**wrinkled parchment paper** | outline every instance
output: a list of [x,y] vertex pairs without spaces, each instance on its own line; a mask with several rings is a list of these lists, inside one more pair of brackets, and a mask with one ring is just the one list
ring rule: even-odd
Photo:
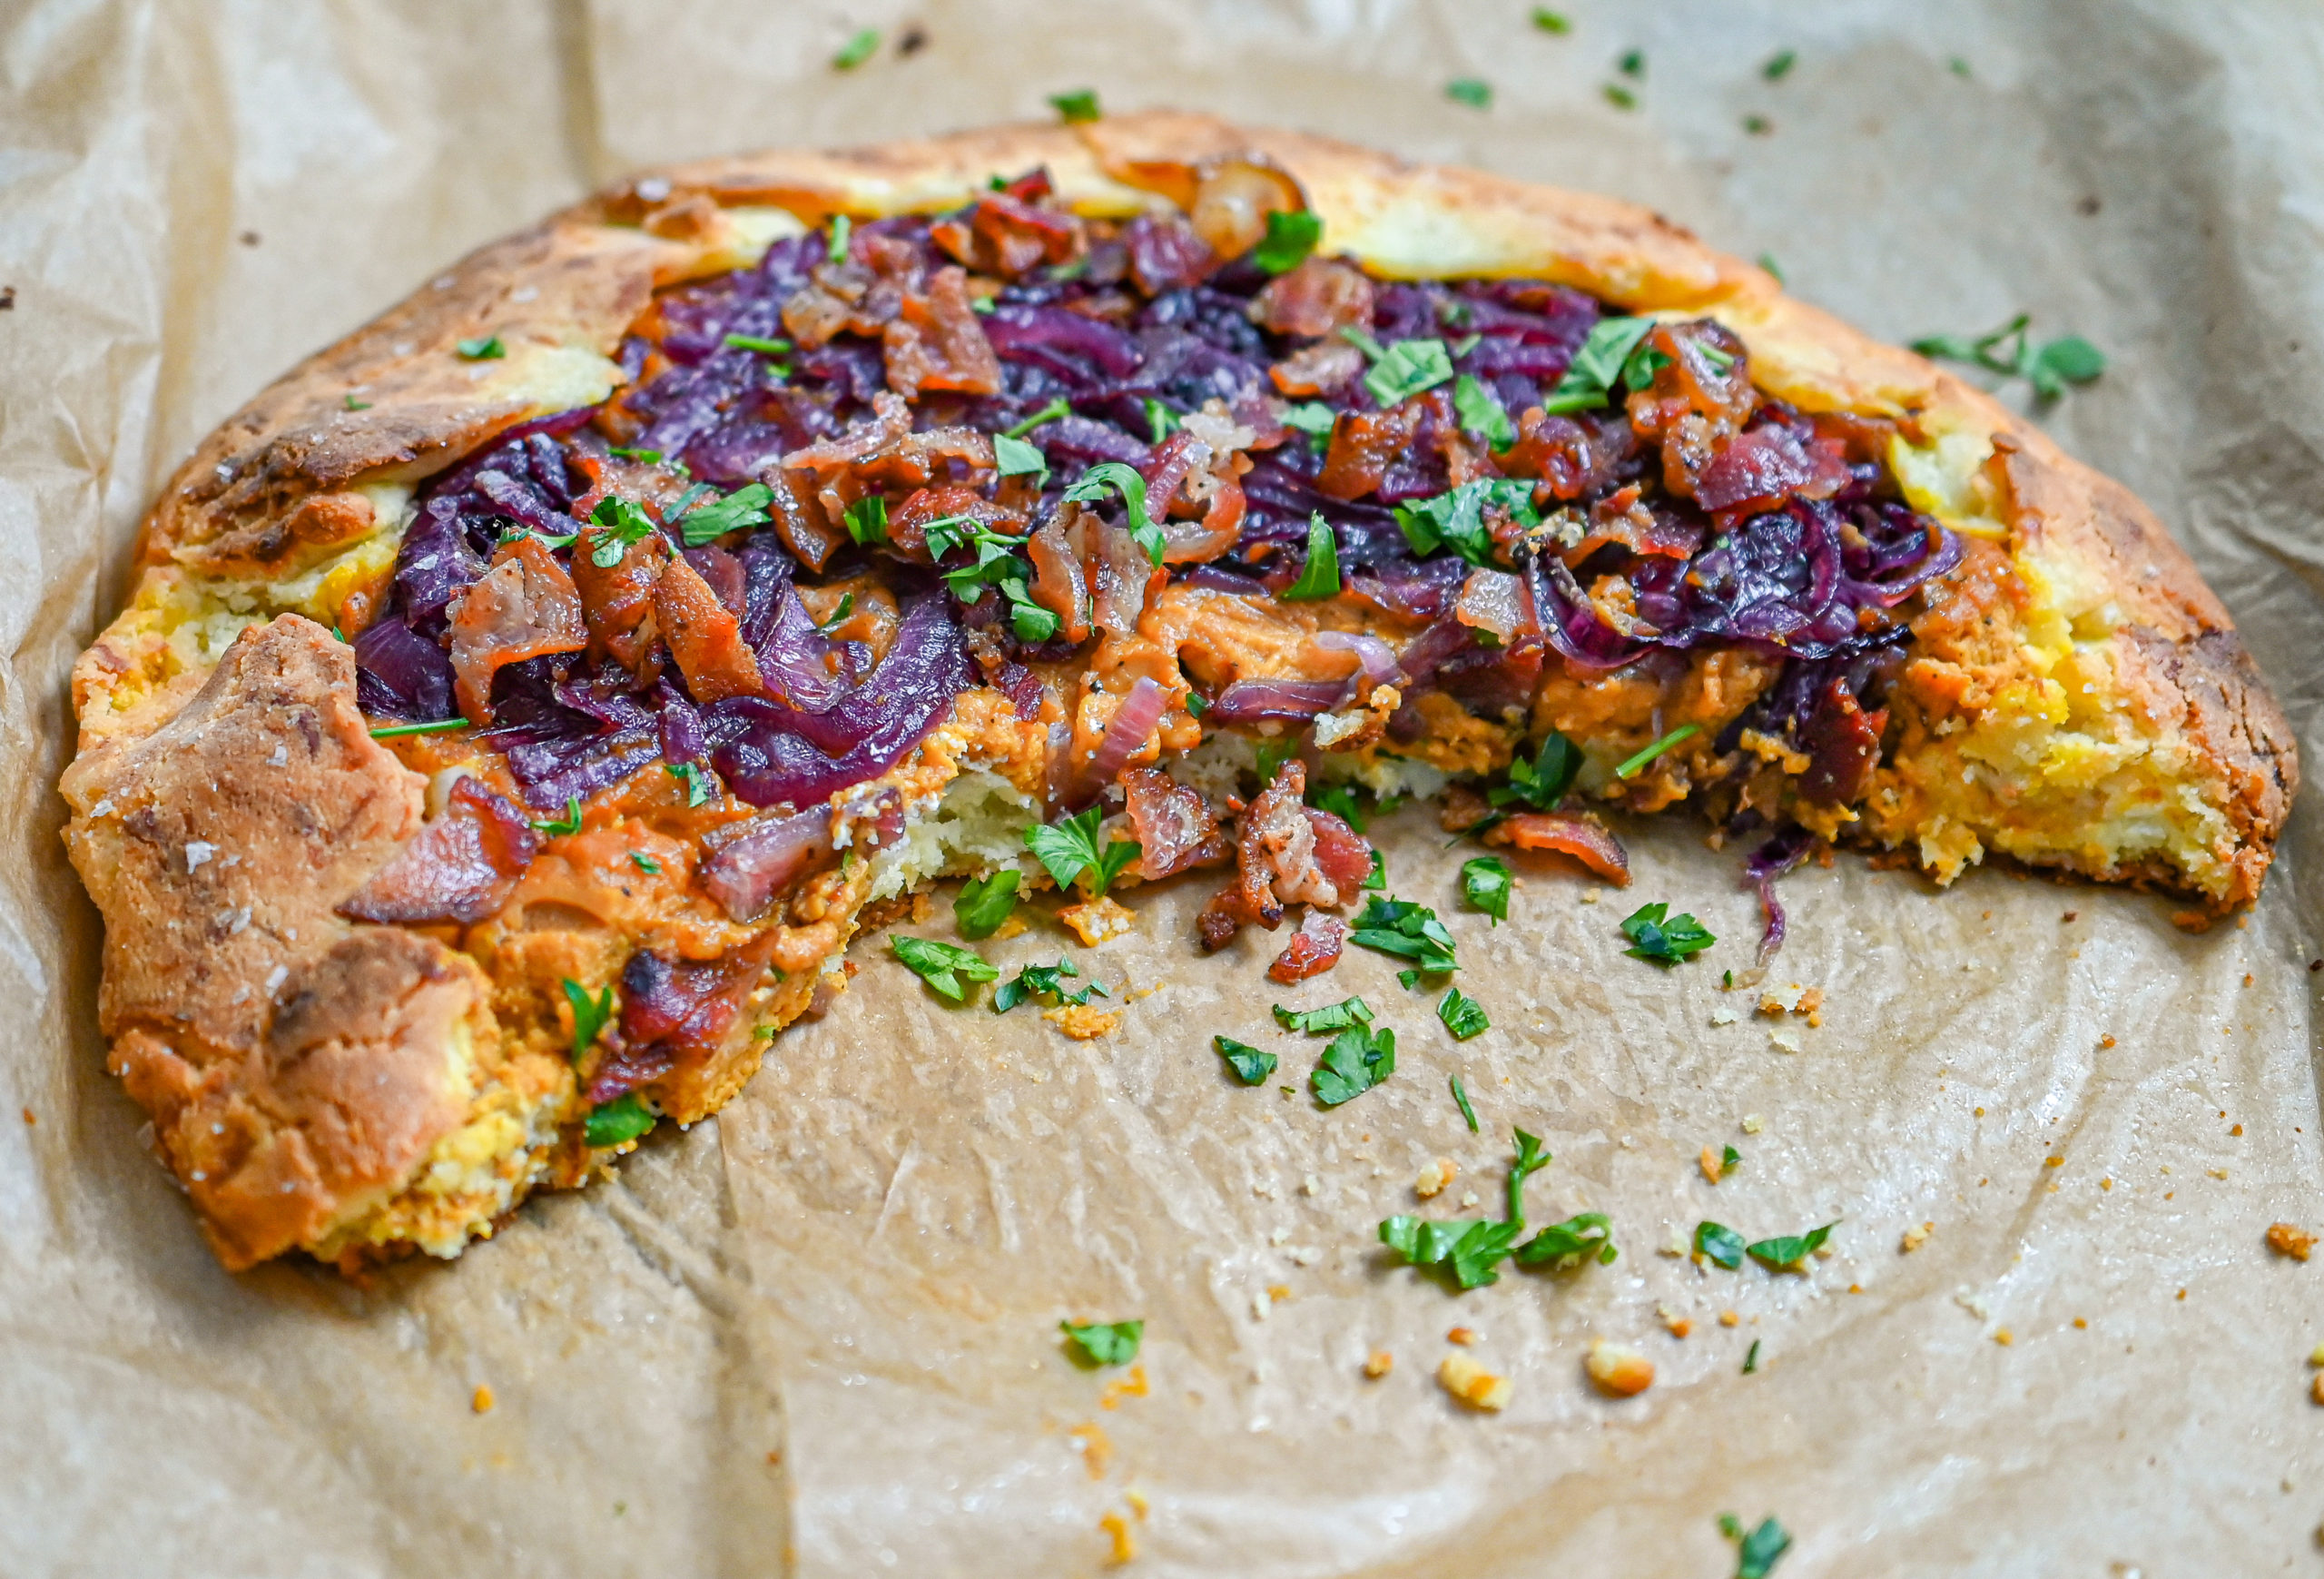
[[[1987,328],[2020,310],[2108,349],[2112,370],[2045,418],[2071,448],[2137,488],[2190,543],[2299,721],[2313,764],[2324,637],[2324,429],[2319,21],[2298,5],[1566,4],[1569,36],[1531,29],[1525,5],[1013,0],[624,5],[22,5],[0,37],[0,735],[14,790],[0,808],[0,1574],[1095,1574],[1118,1515],[1150,1575],[1728,1574],[1717,1515],[1777,1515],[1797,1538],[1782,1575],[2304,1572],[2324,1503],[2324,1456],[2304,1357],[2324,1334],[2324,1268],[2269,1255],[2269,1222],[2324,1220],[2311,1024],[2319,826],[2310,797],[2250,923],[2185,936],[2158,900],[1981,871],[1944,893],[1850,856],[1787,880],[1794,934],[1775,977],[1822,988],[1827,1006],[1791,1055],[1717,985],[1758,926],[1735,864],[1682,820],[1632,832],[1638,883],[1600,900],[1570,870],[1529,867],[1508,925],[1456,912],[1456,853],[1410,811],[1385,836],[1393,889],[1445,913],[1495,1028],[1456,1045],[1376,955],[1289,993],[1265,982],[1265,939],[1204,963],[1190,941],[1200,887],[1135,893],[1136,934],[1074,955],[1129,1003],[1121,1036],[1077,1044],[1032,1015],[944,1007],[871,941],[842,1012],[780,1039],[756,1082],[717,1120],[654,1139],[609,1187],[539,1201],[456,1265],[404,1264],[360,1288],[307,1266],[222,1275],[141,1139],[93,1029],[99,927],[59,848],[68,663],[121,597],[134,518],[192,441],[295,358],[393,301],[447,260],[640,163],[787,142],[852,143],[1042,113],[1045,94],[1092,84],[1116,107],[1176,103],[1639,198],[1745,256],[1772,252],[1799,292],[1886,337]],[[1609,1210],[1624,1251],[1616,1265],[1452,1295],[1383,1264],[1373,1225],[1395,1211],[1494,1213],[1514,1124],[1555,1150],[1530,1193],[1534,1220]],[[1279,1083],[1301,1086],[1321,1044],[1278,1033],[1265,1010],[1362,991],[1401,1034],[1394,1079],[1341,1110],[1228,1082],[1206,1040],[1221,1031],[1280,1052]],[[1807,1277],[1699,1269],[1656,1248],[1708,1217],[1757,1238],[1841,1222]],[[1619,956],[1618,916],[1656,897],[1700,915],[1721,943],[1670,974]],[[1067,1361],[1055,1326],[1061,1317],[1146,1318],[1142,1396]],[[1515,1392],[1503,1415],[1467,1414],[1431,1379],[1456,1323]],[[1598,1396],[1580,1367],[1593,1335],[1642,1348],[1659,1379],[1632,1401]],[[1013,970],[1070,942],[1048,924],[990,952]],[[1635,113],[1600,97],[1629,48],[1645,52]],[[851,75],[826,63],[865,24],[890,45]],[[1452,1191],[1420,1208],[1413,1177],[1439,1155],[1460,1165]],[[1454,76],[1494,84],[1488,112],[1443,98]],[[1705,1144],[1744,1156],[1715,1188],[1695,1165]],[[1446,1092],[1459,1071],[1484,1128],[1472,1137]]]

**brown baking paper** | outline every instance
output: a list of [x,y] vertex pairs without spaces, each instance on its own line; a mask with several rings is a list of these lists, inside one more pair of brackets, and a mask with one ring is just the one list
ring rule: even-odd
[[[457,1263],[407,1262],[358,1285],[306,1264],[222,1275],[143,1140],[93,1027],[99,929],[59,847],[68,664],[120,597],[134,521],[176,459],[261,383],[479,243],[641,163],[766,144],[861,143],[1042,113],[1045,94],[1093,85],[1117,108],[1174,103],[1643,200],[1743,256],[1772,252],[1799,292],[1886,337],[1987,328],[2020,310],[2107,349],[2111,370],[2043,417],[2068,447],[2139,489],[2191,547],[2304,731],[2324,674],[2324,435],[2316,19],[2295,6],[1567,5],[1569,35],[1530,28],[1524,5],[1065,4],[23,5],[5,24],[0,311],[0,729],[10,775],[0,907],[0,1574],[1091,1574],[1108,1562],[1117,1518],[1149,1575],[1728,1574],[1717,1515],[1777,1515],[1797,1536],[1781,1574],[2246,1573],[2309,1566],[2324,1480],[2306,1357],[2324,1333],[2324,1268],[2270,1255],[2266,1226],[2323,1219],[2311,1023],[2317,816],[2303,806],[2249,923],[2183,934],[2161,900],[1980,870],[1946,892],[1847,855],[1786,880],[1793,934],[1772,975],[1825,994],[1789,1054],[1718,973],[1748,963],[1756,903],[1684,817],[1628,829],[1639,880],[1619,895],[1542,862],[1498,929],[1457,903],[1458,851],[1411,810],[1384,834],[1393,889],[1444,913],[1493,1029],[1458,1045],[1374,954],[1290,992],[1265,982],[1268,938],[1203,960],[1192,939],[1203,884],[1133,892],[1134,934],[1088,950],[1047,923],[989,952],[1007,968],[1069,952],[1114,992],[1121,1034],[1077,1043],[1035,1015],[940,1003],[868,938],[840,1012],[780,1038],[757,1080],[719,1120],[655,1137],[605,1186],[535,1202]],[[1493,1214],[1515,1125],[1555,1151],[1529,1193],[1533,1220],[1610,1211],[1621,1258],[1455,1295],[1384,1262],[1380,1218]],[[1329,1112],[1303,1092],[1321,1042],[1279,1032],[1265,1010],[1355,992],[1400,1033],[1393,1079]],[[1804,1277],[1699,1268],[1657,1248],[1708,1217],[1754,1238],[1840,1224]],[[1720,942],[1669,973],[1620,955],[1618,918],[1656,898],[1700,916]],[[1143,1317],[1142,1393],[1067,1357],[1058,1320]],[[1432,1380],[1456,1324],[1513,1396],[1499,1416],[1468,1412]],[[1593,1336],[1642,1349],[1659,1375],[1638,1398],[1600,1396],[1581,1369]],[[1276,1081],[1243,1090],[1207,1045],[1221,1031],[1279,1052]],[[861,25],[888,44],[850,74],[827,62]],[[1424,1208],[1412,1184],[1440,1156],[1459,1179]],[[1713,1186],[1697,1153],[1733,1144],[1742,1166]],[[1482,112],[1441,93],[1468,75],[1494,86]],[[1447,1092],[1456,1072],[1476,1100],[1472,1136]]]

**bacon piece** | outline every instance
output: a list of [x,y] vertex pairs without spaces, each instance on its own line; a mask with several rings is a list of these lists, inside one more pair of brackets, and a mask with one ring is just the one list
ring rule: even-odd
[[623,970],[618,1048],[602,1062],[587,1084],[586,1097],[597,1105],[651,1083],[678,1065],[712,1052],[764,974],[781,939],[781,932],[772,929],[738,950],[709,962],[674,961],[646,949],[634,952]]
[[1357,892],[1371,870],[1371,847],[1339,818],[1303,805],[1306,773],[1303,763],[1289,761],[1244,813],[1236,835],[1237,876],[1207,906],[1198,924],[1206,948],[1221,948],[1242,924],[1256,923],[1272,932],[1281,923],[1285,904],[1301,903],[1336,909]]
[[[981,198],[966,214],[950,216],[931,226],[931,239],[957,262],[978,272],[998,274],[1012,280],[1042,263],[1063,264],[1085,250],[1085,233],[1079,221],[1072,214],[1038,206],[1013,188]],[[1032,197],[1047,196],[1047,183]]]
[[1315,866],[1337,892],[1337,898],[1321,903],[1341,905],[1349,903],[1372,873],[1373,846],[1336,814],[1308,807],[1305,814],[1313,830]]
[[1604,489],[1637,449],[1636,434],[1624,418],[1585,424],[1572,417],[1546,415],[1540,407],[1532,407],[1520,416],[1518,442],[1497,458],[1497,463],[1507,475],[1535,478],[1547,485],[1556,498],[1569,502]]
[[969,301],[965,271],[956,266],[937,270],[923,293],[906,294],[896,315],[881,331],[888,386],[907,399],[932,390],[989,395],[999,391],[1000,377],[999,360]]
[[761,695],[764,686],[755,655],[742,638],[738,621],[689,562],[680,558],[665,567],[653,592],[655,621],[696,703],[704,706],[730,696]]
[[1206,512],[1198,522],[1171,519],[1163,523],[1166,565],[1206,562],[1221,557],[1238,544],[1247,507],[1246,494],[1239,481],[1230,479],[1219,483],[1210,498]]
[[1167,577],[1167,571],[1155,564],[1125,527],[1112,525],[1085,511],[1072,530],[1083,538],[1082,556],[1094,596],[1094,624],[1118,637],[1127,638],[1134,635],[1149,597]]
[[473,723],[487,726],[494,720],[489,694],[499,667],[539,656],[584,650],[588,641],[581,601],[572,579],[537,537],[527,535],[501,545],[487,573],[459,595],[451,619],[450,656],[461,709]]
[[786,548],[812,570],[820,571],[837,548],[849,540],[846,532],[805,502],[780,464],[765,468],[759,474],[759,480],[769,489],[772,496],[769,508],[774,530]]
[[1483,834],[1484,842],[1526,850],[1546,850],[1571,855],[1593,872],[1618,886],[1628,886],[1630,880],[1627,853],[1611,832],[1590,813],[1525,812],[1512,814]]
[[793,294],[781,313],[786,331],[803,346],[821,346],[842,331],[877,338],[900,311],[907,294],[918,289],[923,261],[920,249],[906,241],[873,232],[856,232],[851,239],[848,256],[842,262],[820,264],[813,270],[809,284]]
[[1269,378],[1282,394],[1296,398],[1332,395],[1344,389],[1364,370],[1365,361],[1360,350],[1350,342],[1328,338],[1303,347],[1269,369]]
[[475,776],[462,774],[453,785],[443,814],[427,824],[352,896],[336,908],[349,919],[383,923],[477,923],[500,911],[532,862],[542,842],[519,808]]
[[1806,445],[1793,429],[1773,421],[1740,434],[1720,447],[1697,480],[1696,498],[1704,509],[1741,517],[1777,508],[1792,498],[1828,498],[1850,479],[1842,439],[1819,438]]
[[1291,984],[1330,971],[1339,962],[1347,932],[1346,924],[1335,916],[1311,907],[1295,934],[1269,967],[1268,978],[1282,984]]
[[1069,545],[1065,532],[1052,518],[1033,533],[1027,548],[1036,573],[1029,595],[1038,603],[1060,617],[1059,634],[1069,642],[1079,643],[1089,636],[1090,597],[1081,560]]
[[918,563],[930,563],[924,528],[928,523],[946,517],[967,516],[1002,535],[1020,536],[1026,523],[1022,513],[990,499],[978,490],[963,485],[949,484],[913,490],[889,516],[888,545],[895,554]]
[[711,853],[697,873],[700,887],[737,923],[754,922],[766,913],[775,894],[819,857],[831,854],[830,807],[818,804],[789,814],[769,814],[724,826],[704,837]]
[[570,573],[580,598],[591,656],[610,656],[635,672],[657,637],[653,619],[653,589],[672,553],[666,539],[656,534],[625,546],[621,558],[613,567],[598,567],[586,541],[577,542]]
[[1850,804],[1863,794],[1879,761],[1882,736],[1888,718],[1887,708],[1866,712],[1851,691],[1836,680],[1828,686],[1821,706],[1816,708],[1801,727],[1799,742],[1811,762],[1798,782],[1802,798],[1813,804],[1830,805]]
[[868,493],[900,494],[941,480],[952,480],[955,467],[973,471],[989,470],[995,465],[990,436],[969,427],[946,427],[914,432],[911,407],[893,391],[880,390],[873,395],[873,418],[852,425],[844,433],[784,455],[780,465],[801,497],[820,503],[832,529],[842,529],[846,508]]
[[1141,850],[1137,870],[1145,880],[1157,881],[1187,870],[1224,861],[1234,852],[1205,798],[1196,791],[1170,778],[1167,774],[1155,767],[1135,767],[1123,774],[1120,780],[1127,794],[1126,811]]
[[1344,414],[1335,425],[1324,467],[1315,486],[1333,499],[1352,500],[1377,489],[1389,468],[1413,449],[1423,424],[1432,414],[1449,426],[1453,414],[1443,390],[1432,390],[1404,401],[1386,411]]
[[1343,327],[1370,328],[1374,317],[1374,290],[1371,279],[1355,267],[1342,261],[1311,256],[1292,271],[1271,281],[1252,301],[1251,315],[1262,327],[1279,334],[1312,338],[1334,335]]
[[1618,545],[1643,556],[1689,559],[1700,548],[1703,536],[1699,518],[1689,520],[1667,508],[1659,511],[1643,503],[1640,488],[1633,483],[1602,498],[1590,508],[1590,525],[1579,543],[1563,553],[1569,566],[1580,566],[1601,546]]
[[1627,405],[1632,429],[1640,441],[1660,443],[1664,483],[1669,493],[1693,498],[1699,479],[1723,445],[1744,427],[1758,399],[1749,382],[1745,349],[1738,337],[1709,319],[1684,322],[1658,324],[1642,343],[1669,359],[1655,370],[1650,388],[1630,394]]

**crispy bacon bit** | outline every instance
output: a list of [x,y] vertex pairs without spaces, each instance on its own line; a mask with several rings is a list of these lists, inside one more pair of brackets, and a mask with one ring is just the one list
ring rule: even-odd
[[1777,508],[1791,498],[1828,498],[1850,479],[1841,439],[1816,439],[1805,445],[1791,428],[1772,421],[1737,436],[1721,447],[1697,479],[1696,499],[1707,511],[1733,512],[1734,518]]
[[1362,352],[1354,344],[1336,339],[1327,339],[1302,347],[1286,359],[1269,367],[1269,378],[1285,396],[1302,398],[1333,395],[1343,390],[1363,371],[1365,364]]
[[849,539],[844,530],[812,506],[778,463],[763,469],[758,479],[772,493],[769,508],[773,528],[786,548],[811,569],[820,571],[833,553]]
[[1008,190],[984,197],[963,216],[954,214],[931,226],[931,239],[948,254],[970,270],[1013,279],[1039,265],[1067,263],[1083,249],[1083,231],[1072,214],[1034,205],[1036,200],[1049,194],[1046,173],[1037,172],[1038,189],[1020,192],[1034,177],[1013,183]]
[[1028,550],[1036,573],[1029,593],[1035,601],[1060,617],[1060,636],[1076,644],[1088,637],[1090,604],[1088,581],[1079,557],[1073,551],[1056,518],[1049,519],[1031,535]]
[[928,523],[949,517],[970,517],[1000,535],[1019,536],[1025,530],[1025,518],[1021,513],[988,498],[975,489],[956,483],[916,489],[891,512],[888,524],[888,546],[900,556],[920,563],[930,563],[924,528]]
[[1627,853],[1613,834],[1592,813],[1523,812],[1511,815],[1483,834],[1484,841],[1524,850],[1547,850],[1571,855],[1596,873],[1619,886],[1628,886],[1630,880]]
[[541,839],[517,807],[475,776],[461,775],[452,787],[443,814],[430,822],[337,912],[350,919],[383,923],[476,923],[498,912],[537,854]]
[[1591,506],[1589,526],[1578,543],[1563,552],[1568,565],[1579,567],[1600,548],[1615,544],[1642,556],[1688,559],[1701,547],[1702,531],[1699,522],[1687,520],[1671,510],[1656,511],[1641,500],[1640,490],[1634,483],[1607,496]]
[[793,814],[768,814],[713,830],[703,841],[709,854],[699,872],[700,887],[737,923],[755,922],[766,913],[775,894],[818,858],[831,854],[830,808],[818,804]]
[[1413,449],[1424,421],[1433,412],[1442,426],[1452,426],[1452,414],[1448,397],[1440,389],[1411,399],[1386,411],[1344,414],[1335,425],[1324,465],[1315,485],[1319,491],[1334,499],[1352,500],[1378,488],[1389,467]]
[[1268,979],[1286,985],[1328,972],[1338,963],[1347,931],[1344,922],[1326,913],[1311,907],[1297,932],[1269,967]]
[[702,576],[683,558],[665,567],[655,585],[653,597],[655,621],[695,701],[704,706],[730,696],[759,695],[765,689],[754,653],[742,638],[736,616],[724,606]]
[[937,271],[923,293],[906,294],[896,317],[881,330],[889,388],[909,398],[928,390],[949,390],[975,394],[992,394],[1000,390],[1000,362],[969,301],[964,270],[950,266]]
[[[1692,498],[1699,479],[1724,444],[1740,430],[1757,405],[1742,342],[1730,331],[1709,319],[1657,326],[1642,343],[1669,360],[1657,369],[1650,388],[1631,393],[1626,406],[1638,439],[1661,444],[1664,484],[1672,494]],[[1726,359],[1724,367],[1707,351],[1717,351]]]
[[807,286],[793,293],[781,311],[786,331],[803,346],[820,346],[842,331],[876,338],[896,316],[908,291],[917,289],[922,260],[919,249],[901,240],[872,232],[855,233],[844,262],[817,265]]
[[1850,690],[1835,680],[1827,688],[1823,705],[1814,710],[1801,727],[1799,744],[1809,758],[1809,765],[1798,780],[1800,795],[1812,804],[1832,805],[1850,804],[1864,794],[1879,762],[1882,736],[1889,715],[1886,707],[1866,713]]
[[880,390],[872,396],[873,418],[855,424],[838,436],[784,455],[780,465],[800,497],[821,504],[831,528],[842,530],[846,508],[869,493],[901,494],[935,482],[958,480],[954,469],[990,470],[994,463],[990,436],[970,427],[949,427],[913,431],[911,407],[892,391]]
[[621,559],[610,567],[599,567],[585,547],[572,556],[571,575],[581,600],[591,656],[610,656],[635,672],[657,637],[653,619],[653,590],[664,567],[672,557],[667,540],[656,534],[626,546]]
[[1539,626],[1528,607],[1524,583],[1519,577],[1495,569],[1479,568],[1470,572],[1452,612],[1461,625],[1489,633],[1502,647],[1509,646],[1521,628]]
[[1374,290],[1371,280],[1354,266],[1342,261],[1311,256],[1292,271],[1275,279],[1258,293],[1250,309],[1251,317],[1264,328],[1279,334],[1313,338],[1332,336],[1344,327],[1370,328],[1374,317]]
[[1350,902],[1372,872],[1373,846],[1337,814],[1309,807],[1305,814],[1314,834],[1314,857],[1315,867],[1337,892],[1335,899],[1320,903],[1343,905]]
[[590,1081],[586,1093],[592,1103],[603,1103],[652,1082],[681,1063],[706,1055],[714,1049],[763,976],[782,935],[772,928],[744,946],[719,959],[705,962],[675,961],[643,948],[632,955],[623,971],[618,1049],[604,1061]]
[[1585,425],[1572,417],[1547,415],[1537,406],[1521,414],[1518,443],[1498,458],[1498,464],[1508,475],[1536,478],[1548,486],[1557,499],[1570,501],[1603,489],[1637,449],[1636,436],[1628,420],[1616,419]]
[[1085,511],[1068,534],[1068,541],[1079,535],[1084,544],[1082,555],[1094,595],[1094,623],[1114,636],[1125,639],[1134,635],[1150,594],[1167,577],[1167,572],[1152,561],[1126,529]]
[[1256,923],[1272,932],[1281,923],[1285,904],[1303,903],[1324,908],[1336,908],[1354,896],[1371,872],[1371,846],[1336,816],[1305,807],[1305,767],[1295,760],[1288,762],[1243,814],[1236,835],[1237,876],[1207,906],[1198,924],[1206,948],[1221,948],[1242,924]]
[[1167,773],[1154,767],[1136,767],[1123,774],[1120,780],[1127,794],[1127,812],[1141,852],[1137,871],[1147,880],[1157,881],[1191,868],[1216,864],[1233,853],[1206,801],[1198,792],[1170,778]]
[[579,651],[588,645],[582,604],[573,581],[538,538],[529,534],[500,546],[489,571],[460,595],[451,618],[450,656],[461,709],[473,723],[487,726],[494,719],[489,697],[495,675],[501,666],[543,655]]
[[1292,176],[1262,156],[1237,154],[1206,159],[1194,168],[1195,183],[1191,200],[1183,204],[1192,227],[1214,252],[1223,259],[1238,259],[1265,237],[1267,213],[1278,211],[1295,212],[1306,207],[1304,194]]

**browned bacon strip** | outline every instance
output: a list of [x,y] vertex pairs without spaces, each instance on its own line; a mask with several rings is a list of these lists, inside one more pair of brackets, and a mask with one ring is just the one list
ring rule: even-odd
[[476,777],[463,774],[453,785],[444,813],[428,824],[353,896],[338,906],[339,914],[356,920],[382,923],[476,923],[501,909],[536,855],[542,841],[517,807]]
[[539,656],[581,650],[588,644],[582,603],[573,581],[537,538],[529,534],[501,545],[487,573],[459,596],[451,620],[450,655],[460,707],[472,722],[487,726],[493,720],[490,698],[493,679],[501,666]]

